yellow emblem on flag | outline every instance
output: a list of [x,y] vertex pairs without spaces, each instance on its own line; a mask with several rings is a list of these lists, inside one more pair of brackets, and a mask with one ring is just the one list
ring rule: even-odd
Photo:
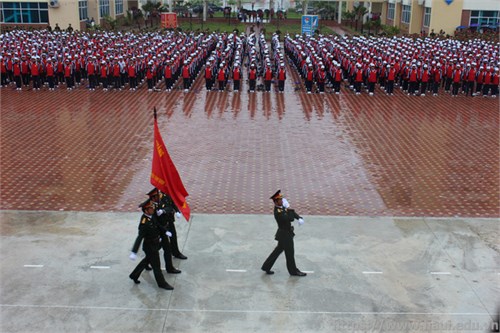
[[161,144],[157,140],[156,142],[156,146],[159,157],[161,158],[165,153]]

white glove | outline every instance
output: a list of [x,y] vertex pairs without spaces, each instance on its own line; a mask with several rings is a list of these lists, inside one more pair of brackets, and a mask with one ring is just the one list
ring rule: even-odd
[[131,252],[129,256],[129,258],[130,260],[135,261],[137,257],[137,254],[133,252]]
[[301,218],[299,218],[298,221],[299,226],[303,225],[304,224],[304,220]]
[[282,198],[282,204],[285,209],[288,209],[290,205],[286,198]]
[[168,237],[172,237],[172,233],[169,231],[167,231],[166,234]]
[[181,213],[180,212],[176,212],[175,215],[178,219],[179,218],[181,217]]
[[160,209],[158,210],[157,211],[157,216],[160,216],[165,213],[165,210],[161,209]]

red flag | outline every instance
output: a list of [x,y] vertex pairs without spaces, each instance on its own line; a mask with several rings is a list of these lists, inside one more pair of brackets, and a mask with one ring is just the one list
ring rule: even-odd
[[190,218],[190,208],[185,200],[188,194],[174,165],[169,155],[158,128],[155,109],[154,130],[154,144],[152,168],[150,183],[164,193],[170,195],[174,203],[179,209],[188,222]]

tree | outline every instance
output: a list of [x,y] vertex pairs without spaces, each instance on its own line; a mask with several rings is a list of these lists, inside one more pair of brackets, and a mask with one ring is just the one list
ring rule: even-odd
[[159,11],[159,9],[162,5],[161,2],[155,3],[154,3],[149,0],[147,2],[147,3],[142,6],[143,11],[147,12],[146,13],[146,17],[147,21],[149,19],[151,24],[151,28],[153,25],[153,17],[157,16]]
[[377,19],[372,22],[373,23],[373,27],[375,31],[376,36],[379,32],[382,26],[380,18]]
[[137,24],[138,29],[140,29],[141,20],[143,17],[143,12],[137,8],[136,7],[132,7],[130,10],[133,22],[136,24]]
[[346,11],[342,13],[342,18],[347,21],[348,21],[351,28],[352,28],[352,24],[355,17],[355,13],[352,11]]
[[355,28],[357,31],[358,26],[358,22],[361,21],[361,33],[363,33],[363,19],[364,15],[368,13],[368,9],[362,5],[361,4],[357,6],[352,7],[355,15],[355,20],[356,24]]
[[103,18],[107,25],[109,29],[114,31],[116,28],[118,21],[115,19],[113,19],[109,16],[104,16]]

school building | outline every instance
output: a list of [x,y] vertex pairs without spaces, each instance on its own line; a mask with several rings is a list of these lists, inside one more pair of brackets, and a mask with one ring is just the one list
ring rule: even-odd
[[[500,22],[500,1],[496,0],[378,0],[373,1],[340,1],[347,3],[343,7],[350,11],[356,5],[361,4],[368,9],[368,13],[375,14],[379,14],[383,24],[398,27],[402,33],[416,34],[423,32],[428,33],[434,30],[437,34],[441,29],[447,34],[453,35],[453,32],[458,28],[468,28],[470,27],[480,29],[484,28],[497,29]],[[367,14],[365,20],[369,18],[369,14]]]
[[128,8],[128,0],[38,0],[24,1],[2,0],[0,3],[0,24],[4,27],[46,28],[49,24],[53,29],[57,23],[61,29],[66,29],[70,23],[74,30],[86,30],[93,18],[94,23],[98,25],[102,24],[105,17],[109,17],[113,20],[126,15]]
[[[336,0],[331,2],[336,3],[343,11],[350,10],[356,5],[361,4],[368,9],[368,14],[364,16],[366,21],[374,14],[380,15],[382,24],[399,27],[402,33],[428,33],[433,30],[437,33],[442,30],[451,35],[458,28],[498,28],[500,21],[500,0],[380,0],[366,1]],[[115,19],[125,15],[127,10],[133,6],[141,6],[146,0],[131,1],[123,0],[36,0],[28,1],[0,0],[0,25],[5,26],[10,26],[44,28],[48,25],[54,27],[56,23],[63,29],[67,28],[70,23],[74,29],[85,30],[88,26],[89,20],[94,19],[95,24],[102,24],[103,18],[108,17]],[[278,3],[283,4],[283,1],[269,0],[262,0],[264,8],[274,6]],[[286,4],[293,6],[296,1],[286,1]],[[328,1],[317,1],[316,4],[323,2]]]

